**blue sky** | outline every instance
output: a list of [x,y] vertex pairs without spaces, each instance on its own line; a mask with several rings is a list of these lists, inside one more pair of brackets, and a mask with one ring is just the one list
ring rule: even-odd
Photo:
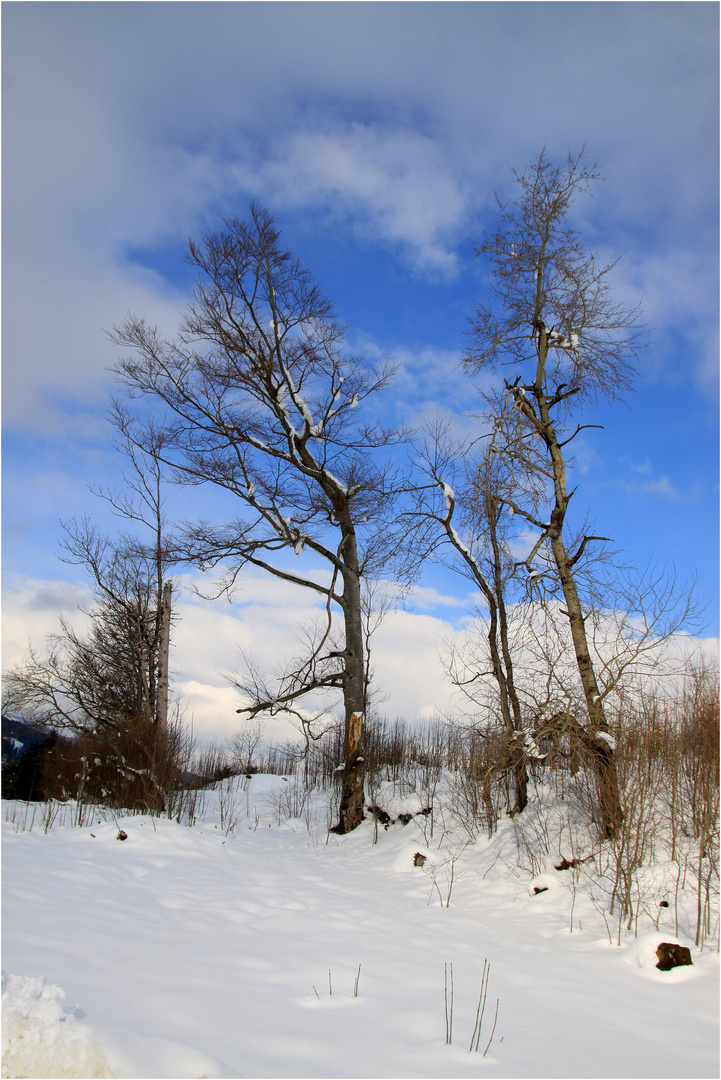
[[[51,630],[60,606],[70,610],[82,592],[79,573],[58,561],[59,518],[105,514],[87,486],[113,482],[119,470],[104,417],[114,355],[103,332],[132,309],[172,333],[193,282],[180,258],[186,241],[257,198],[277,214],[286,240],[319,279],[349,327],[349,342],[373,355],[390,354],[401,367],[389,411],[411,424],[439,409],[457,421],[476,401],[455,364],[464,347],[465,318],[482,294],[485,279],[472,247],[492,218],[492,190],[508,192],[511,166],[524,167],[545,144],[555,157],[584,145],[607,179],[575,210],[576,222],[596,251],[623,258],[614,277],[619,298],[643,303],[652,331],[628,405],[598,406],[578,453],[579,504],[636,564],[673,562],[682,578],[695,571],[713,634],[718,631],[718,11],[716,3],[4,3],[3,8],[3,481],[4,663],[17,659],[27,638]],[[453,632],[467,612],[467,586],[430,569],[415,612],[402,615],[410,651],[431,657],[436,637]],[[229,663],[234,611],[203,608],[204,634],[224,639],[195,670],[191,658],[201,610],[189,602],[177,676],[220,695],[217,656]],[[432,686],[405,704],[398,674],[411,661],[399,652],[387,674],[393,708],[431,709]],[[257,627],[271,609],[271,590],[257,583]]]

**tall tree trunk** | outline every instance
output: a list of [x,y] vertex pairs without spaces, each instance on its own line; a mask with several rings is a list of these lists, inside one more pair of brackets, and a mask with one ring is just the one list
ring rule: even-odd
[[[513,667],[508,635],[507,615],[504,598],[503,563],[497,532],[499,504],[487,490],[483,495],[484,509],[493,551],[493,587],[489,584],[479,564],[460,540],[451,522],[455,501],[453,493],[443,484],[449,512],[442,521],[446,534],[456,550],[460,552],[485,598],[489,611],[488,643],[493,675],[498,687],[498,697],[508,752],[511,756],[508,765],[514,772],[516,796],[513,813],[521,813],[527,804],[527,774],[524,749],[516,741],[522,730],[522,713],[513,678]],[[502,648],[499,652],[499,637]]]
[[344,691],[345,719],[345,752],[346,756],[338,823],[333,830],[341,835],[355,829],[363,820],[364,796],[364,773],[363,736],[365,681],[360,578],[355,534],[351,526],[345,534],[342,555],[344,566],[343,612],[345,628],[345,668]]
[[[585,698],[589,721],[588,728],[584,728],[583,749],[596,775],[598,787],[598,808],[604,835],[611,838],[624,820],[612,745],[598,734],[608,734],[608,728],[587,640],[584,618],[573,571],[573,564],[563,542],[563,529],[569,498],[567,491],[565,461],[551,417],[548,401],[542,387],[536,383],[534,390],[541,422],[541,433],[549,452],[553,468],[555,502],[550,519],[549,538],[565,601],[576,662]],[[539,353],[544,359],[547,348],[545,327],[541,324]]]
[[159,733],[164,733],[167,727],[169,686],[169,654],[172,584],[168,580],[164,585],[162,594],[158,657],[158,669],[156,715],[156,725]]
[[[490,500],[488,511],[489,530],[493,553],[494,583],[493,589],[497,605],[499,630],[503,663],[503,668],[498,657],[494,662],[494,669],[497,664],[500,673],[505,667],[505,679],[496,675],[501,695],[504,719],[509,737],[513,736],[514,732],[520,735],[523,729],[521,708],[514,682],[512,655],[508,638],[508,623],[504,595],[502,558],[497,536],[498,506],[495,500]],[[526,765],[526,756],[519,745],[514,766],[515,798],[514,813],[520,813],[525,809],[528,799],[527,795],[528,775]]]
[[561,537],[554,530],[551,534],[551,545],[561,581],[566,605],[576,661],[584,693],[590,726],[584,731],[583,748],[596,775],[598,787],[599,811],[604,834],[607,838],[613,836],[623,821],[623,812],[612,745],[599,735],[607,734],[608,727],[591,658],[588,647],[583,616],[570,561]]

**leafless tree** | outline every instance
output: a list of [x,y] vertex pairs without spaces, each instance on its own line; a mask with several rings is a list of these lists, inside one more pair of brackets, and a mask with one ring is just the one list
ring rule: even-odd
[[[453,442],[446,427],[437,422],[427,427],[425,440],[416,457],[429,483],[419,485],[415,508],[410,514],[416,521],[416,558],[441,557],[470,580],[479,590],[488,613],[485,655],[474,654],[472,663],[455,648],[451,648],[448,666],[452,681],[475,708],[500,717],[507,747],[502,766],[513,773],[515,785],[514,812],[521,812],[527,804],[527,758],[536,752],[535,744],[524,731],[522,704],[516,686],[507,605],[508,587],[515,570],[508,546],[507,508],[502,494],[508,494],[508,481],[493,455],[476,456],[469,447]],[[489,674],[495,689],[489,697],[487,690]]]
[[255,721],[234,732],[229,738],[227,743],[231,758],[234,771],[245,773],[250,773],[256,771],[254,758],[262,739],[263,731],[262,721]]
[[[163,455],[182,484],[217,486],[236,498],[242,516],[225,525],[199,520],[185,530],[185,555],[203,568],[224,567],[221,590],[230,590],[244,566],[258,567],[284,581],[304,587],[322,599],[326,616],[299,661],[289,665],[274,688],[260,672],[248,672],[243,684],[251,699],[246,715],[293,709],[311,692],[341,691],[345,705],[346,755],[338,832],[348,832],[361,822],[363,807],[362,729],[365,691],[361,579],[381,573],[393,550],[392,507],[397,488],[394,472],[378,454],[399,436],[367,417],[367,401],[387,384],[391,369],[346,354],[343,332],[326,297],[300,262],[282,246],[273,217],[253,204],[248,221],[226,220],[221,231],[190,242],[186,259],[201,272],[192,303],[175,341],[163,341],[157,329],[132,316],[114,331],[114,340],[131,351],[118,370],[130,398],[147,397],[162,410]],[[292,568],[287,555],[292,552],[317,556],[329,570],[325,581]],[[340,612],[339,644],[334,643],[334,612]],[[140,443],[142,427],[126,412]]]
[[[151,539],[140,541],[127,535],[122,537],[114,563],[133,562],[143,565],[141,577],[149,591],[153,593],[152,620],[144,636],[145,666],[147,670],[146,714],[160,730],[167,726],[169,693],[169,657],[172,609],[172,580],[168,578],[168,570],[178,556],[168,525],[164,502],[164,475],[161,457],[163,446],[162,435],[152,424],[148,425],[146,446],[143,450],[134,442],[132,429],[126,424],[122,411],[112,408],[108,418],[117,431],[115,447],[126,458],[127,466],[123,472],[123,486],[117,490],[93,489],[95,494],[107,501],[119,517],[141,526]],[[83,529],[66,529],[67,560],[82,565],[90,572],[100,596],[112,597],[117,605],[122,600],[122,589],[110,590],[108,586],[112,578],[110,561],[98,562],[92,541],[96,532],[85,523]]]
[[526,562],[530,579],[543,576],[533,562],[542,550],[550,553],[545,576],[555,575],[562,593],[585,704],[586,720],[578,732],[598,780],[600,814],[606,835],[613,835],[623,817],[611,743],[601,693],[589,648],[586,621],[577,583],[578,568],[590,546],[605,538],[586,533],[571,546],[566,514],[573,491],[567,488],[567,447],[583,428],[594,425],[568,425],[573,404],[602,397],[615,398],[629,388],[634,372],[632,364],[643,337],[636,310],[628,310],[612,298],[610,276],[615,264],[600,264],[567,221],[571,203],[599,177],[597,167],[586,163],[583,151],[556,165],[543,151],[525,173],[515,173],[516,197],[507,203],[497,200],[496,228],[485,236],[476,251],[490,265],[489,302],[478,307],[472,318],[472,342],[464,361],[470,373],[509,368],[504,387],[496,393],[491,448],[508,469],[547,483],[550,512],[539,512],[511,496],[500,496],[503,503],[538,533]]
[[118,771],[134,778],[153,795],[154,805],[162,795],[155,772],[164,767],[168,712],[168,655],[170,632],[170,580],[166,577],[172,557],[170,536],[166,535],[162,496],[162,471],[157,457],[142,458],[135,447],[121,443],[131,466],[125,473],[126,487],[120,492],[100,492],[124,518],[145,524],[152,532],[150,543],[127,532],[114,541],[100,533],[89,518],[65,523],[64,561],[81,566],[89,577],[95,602],[83,612],[91,623],[87,632],[81,635],[62,617],[59,632],[51,636],[45,654],[30,646],[28,658],[5,675],[5,693],[13,707],[46,728],[91,740],[101,754],[103,766],[112,758]]

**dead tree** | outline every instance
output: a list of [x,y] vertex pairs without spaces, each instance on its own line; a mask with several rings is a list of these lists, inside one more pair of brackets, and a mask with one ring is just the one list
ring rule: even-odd
[[[157,810],[163,807],[167,786],[176,780],[168,755],[168,656],[170,637],[170,580],[164,580],[170,558],[162,528],[162,511],[159,501],[155,507],[160,518],[155,524],[161,550],[127,534],[114,541],[100,534],[88,519],[66,524],[65,560],[82,567],[89,577],[95,603],[83,610],[90,623],[86,633],[79,633],[62,617],[59,632],[52,635],[44,653],[31,646],[27,658],[4,676],[5,693],[14,708],[43,727],[72,737],[68,747],[79,743],[90,779],[123,805],[134,805]],[[127,495],[120,500],[130,506]],[[119,496],[110,497],[119,506]]]
[[470,373],[509,367],[504,389],[495,394],[493,448],[508,469],[546,482],[550,498],[548,512],[539,513],[509,496],[503,503],[539,533],[526,562],[530,579],[540,575],[533,561],[545,546],[551,555],[546,573],[555,575],[564,599],[577,669],[584,694],[587,722],[581,728],[584,749],[598,780],[599,814],[605,835],[612,835],[623,819],[613,754],[603,703],[588,644],[584,611],[577,583],[577,569],[589,546],[605,538],[584,534],[573,548],[568,543],[567,511],[574,491],[567,488],[567,447],[586,425],[578,423],[567,429],[573,404],[602,397],[615,398],[629,387],[634,373],[632,363],[642,337],[637,310],[629,311],[612,299],[609,276],[615,264],[600,265],[567,222],[570,205],[598,176],[597,167],[585,163],[583,152],[555,165],[543,151],[525,173],[515,173],[516,197],[506,204],[498,200],[496,226],[476,249],[490,264],[489,302],[477,308],[472,318],[472,344],[464,360]]
[[[117,370],[130,398],[146,397],[159,408],[164,460],[172,467],[179,483],[214,486],[231,494],[242,515],[227,525],[198,520],[185,531],[185,557],[205,569],[224,567],[220,590],[230,591],[244,566],[258,567],[283,581],[304,587],[322,599],[326,617],[302,658],[288,667],[277,685],[270,689],[263,674],[251,671],[239,682],[252,700],[242,711],[249,716],[293,710],[312,692],[341,691],[344,700],[346,755],[338,832],[345,833],[359,825],[363,812],[364,645],[361,594],[362,578],[382,572],[394,550],[391,510],[397,487],[394,473],[377,454],[399,436],[368,420],[366,404],[389,380],[390,369],[346,354],[343,332],[326,297],[300,262],[282,247],[273,217],[254,204],[248,220],[225,220],[222,231],[189,243],[187,260],[201,272],[194,296],[175,341],[163,341],[157,329],[132,316],[113,332],[115,342],[131,350]],[[309,551],[329,568],[325,582],[293,569],[287,557],[294,552],[299,558]],[[142,424],[120,405],[138,443],[143,444]],[[339,644],[334,643],[334,612],[340,612]]]
[[[415,509],[408,515],[416,520],[416,558],[439,557],[470,579],[480,592],[487,612],[486,657],[473,656],[473,662],[468,666],[457,649],[452,648],[449,670],[453,683],[474,706],[500,715],[505,737],[504,767],[513,773],[515,790],[514,813],[522,812],[527,804],[527,758],[535,754],[535,745],[524,730],[522,705],[515,681],[513,650],[510,638],[507,596],[513,568],[506,541],[506,527],[502,520],[506,508],[502,495],[506,488],[493,456],[474,457],[467,447],[452,443],[442,425],[436,423],[426,429],[427,438],[416,454],[429,484],[419,486]],[[494,691],[490,697],[486,693],[488,662]]]
[[168,721],[168,661],[171,614],[171,583],[168,574],[175,557],[173,536],[168,531],[164,507],[164,479],[157,432],[151,429],[146,450],[142,453],[117,414],[110,415],[117,432],[115,447],[126,459],[122,487],[116,490],[90,489],[109,504],[117,516],[141,529],[140,533],[125,532],[114,538],[101,533],[88,517],[63,523],[62,561],[81,567],[89,579],[95,603],[84,614],[90,618],[90,633],[82,638],[63,621],[45,662],[33,650],[28,661],[12,674],[11,683],[18,693],[24,685],[28,704],[44,708],[49,725],[79,735],[114,728],[129,720],[160,730]]

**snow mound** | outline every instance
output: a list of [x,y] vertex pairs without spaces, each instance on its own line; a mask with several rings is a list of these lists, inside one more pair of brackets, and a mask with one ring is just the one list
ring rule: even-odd
[[65,1006],[65,993],[59,986],[48,985],[43,977],[30,978],[2,973],[2,1077],[58,1078],[112,1077],[105,1055],[96,1042],[93,1030],[79,1019],[78,1011]]
[[528,885],[528,894],[534,897],[542,892],[551,891],[556,891],[563,887],[564,883],[559,877],[558,872],[545,872],[535,876]]
[[658,962],[657,949],[662,942],[668,942],[686,946],[690,948],[693,957],[694,947],[692,942],[685,938],[666,932],[651,931],[640,935],[623,951],[623,957],[626,962],[639,968],[665,982],[683,980],[696,975],[693,966],[678,967],[662,973],[656,966]]
[[187,1044],[117,1026],[111,1031],[103,1030],[103,1042],[114,1073],[105,1073],[130,1080],[145,1080],[149,1077],[159,1080],[196,1080],[200,1078],[243,1078],[243,1073],[231,1069],[215,1056]]
[[421,815],[425,807],[423,797],[412,787],[404,791],[405,786],[402,782],[382,781],[373,795],[372,801],[378,806],[387,812],[393,823],[397,823],[399,828],[404,824],[399,819],[400,815]]
[[423,855],[429,868],[440,861],[437,853],[432,852],[420,842],[411,843],[402,846],[391,863],[389,869],[391,873],[414,873],[419,876],[420,869],[414,862],[416,854]]

